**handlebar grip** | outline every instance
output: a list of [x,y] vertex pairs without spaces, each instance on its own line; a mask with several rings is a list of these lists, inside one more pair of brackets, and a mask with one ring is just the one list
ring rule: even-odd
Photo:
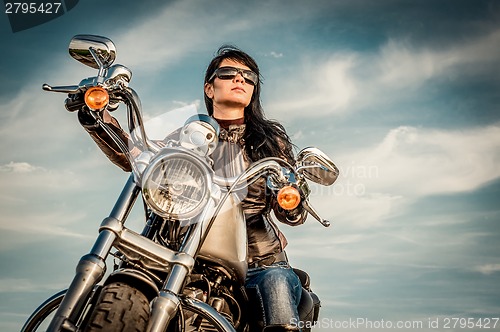
[[84,98],[84,94],[82,93],[79,93],[75,94],[69,94],[65,101],[65,108],[70,112],[78,111],[80,109],[84,106],[85,106]]

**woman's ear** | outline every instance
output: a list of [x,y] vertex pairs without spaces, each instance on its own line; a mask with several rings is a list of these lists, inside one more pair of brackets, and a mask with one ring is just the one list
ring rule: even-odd
[[208,98],[213,99],[214,95],[213,86],[213,84],[209,83],[205,83],[204,88],[205,94],[206,94]]

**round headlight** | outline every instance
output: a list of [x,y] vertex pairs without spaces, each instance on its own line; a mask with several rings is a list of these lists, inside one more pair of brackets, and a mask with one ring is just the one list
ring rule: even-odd
[[199,159],[187,153],[171,150],[158,156],[148,167],[143,174],[142,185],[143,196],[147,204],[159,215],[165,217],[172,217],[176,219],[183,220],[196,216],[204,206],[209,196],[210,171]]

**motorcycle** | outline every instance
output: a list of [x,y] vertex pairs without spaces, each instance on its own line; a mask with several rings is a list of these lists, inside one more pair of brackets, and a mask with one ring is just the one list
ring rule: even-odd
[[[257,326],[248,304],[252,296],[243,288],[248,267],[246,227],[240,202],[248,186],[260,179],[264,179],[268,190],[275,194],[282,209],[290,209],[300,204],[325,227],[329,222],[321,218],[298,187],[306,180],[323,185],[332,185],[340,174],[333,162],[319,149],[308,147],[299,152],[294,166],[279,158],[266,158],[254,163],[240,174],[228,174],[215,168],[211,155],[218,145],[219,127],[214,119],[190,106],[163,114],[148,121],[143,119],[139,96],[129,85],[133,73],[126,67],[115,63],[116,51],[114,43],[105,37],[89,35],[76,35],[70,42],[69,53],[77,61],[98,70],[97,76],[82,80],[79,85],[59,86],[42,85],[44,90],[69,94],[64,106],[70,111],[86,109],[121,150],[131,165],[132,171],[110,214],[101,223],[98,236],[89,253],[81,258],[76,268],[76,273],[68,289],[55,294],[36,309],[23,326],[22,332],[36,331],[48,323],[47,331],[251,331]],[[320,303],[318,297],[311,291],[307,274],[296,269],[304,288],[299,311],[302,321],[317,321]],[[121,103],[126,105],[129,134],[128,140],[114,132],[102,118],[102,110],[115,111]],[[124,226],[138,196],[143,198],[146,222],[141,234]],[[112,255],[116,261],[112,273],[106,274],[106,259]]]

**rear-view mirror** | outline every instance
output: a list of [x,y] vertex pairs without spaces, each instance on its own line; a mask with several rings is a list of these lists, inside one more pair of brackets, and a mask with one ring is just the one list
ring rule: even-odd
[[69,46],[69,54],[76,60],[86,65],[96,69],[108,68],[114,61],[116,57],[116,48],[113,42],[109,39],[105,37],[93,35],[76,35],[71,39]]
[[319,149],[311,147],[303,148],[298,154],[297,157],[296,171],[307,179],[316,183],[327,186],[333,184],[338,177],[339,171],[331,159]]

